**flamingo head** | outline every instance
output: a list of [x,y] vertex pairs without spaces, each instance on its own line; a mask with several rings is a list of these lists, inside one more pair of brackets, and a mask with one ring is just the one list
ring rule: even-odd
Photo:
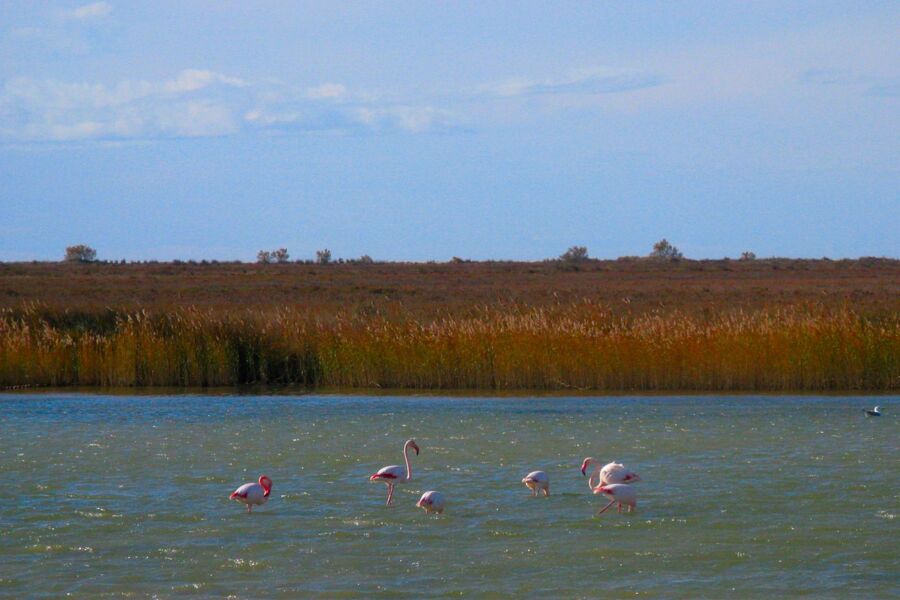
[[414,449],[417,455],[419,454],[420,450],[419,446],[416,443],[414,439],[410,439],[406,442],[406,446],[408,446]]
[[258,481],[264,490],[264,496],[268,497],[271,491],[272,487],[272,481],[267,475],[261,475]]
[[591,457],[588,457],[584,459],[584,460],[581,467],[581,471],[584,477],[585,475],[586,477],[588,467],[596,461]]
[[636,473],[632,472],[628,472],[624,477],[624,483],[631,483],[641,481],[640,476]]
[[429,498],[423,496],[417,503],[416,506],[421,508],[432,504],[432,500]]

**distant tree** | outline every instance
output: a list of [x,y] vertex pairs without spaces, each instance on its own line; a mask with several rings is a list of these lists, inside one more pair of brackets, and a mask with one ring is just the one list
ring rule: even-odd
[[281,263],[287,263],[289,260],[289,256],[288,252],[286,248],[280,248],[272,252],[272,257],[276,262]]
[[88,246],[82,244],[68,247],[67,246],[64,260],[67,262],[80,262],[84,263],[88,262],[92,262],[96,260],[96,250]]
[[330,250],[326,248],[326,249],[316,251],[316,262],[319,264],[326,265],[330,263],[332,259],[332,255]]
[[268,251],[260,250],[257,255],[257,263],[262,264],[269,264],[273,262],[273,258],[272,253]]
[[374,263],[374,261],[371,256],[367,255],[362,255],[358,260],[359,263],[366,264],[370,264]]
[[581,262],[589,259],[588,250],[585,246],[572,246],[558,258],[562,261],[569,262]]
[[683,254],[676,247],[669,243],[665,238],[654,244],[650,257],[654,258],[670,260],[675,260],[683,258]]
[[741,254],[740,259],[740,260],[745,261],[751,261],[756,260],[756,256],[754,252],[748,251],[746,251]]

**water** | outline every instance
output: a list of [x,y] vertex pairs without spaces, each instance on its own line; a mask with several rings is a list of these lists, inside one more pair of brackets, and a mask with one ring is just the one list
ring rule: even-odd
[[[295,397],[209,396],[121,397],[49,394],[0,396],[0,490],[0,597],[110,596],[291,597],[584,597],[747,598],[798,597],[896,597],[900,596],[897,397],[877,397],[886,417],[865,419],[861,409],[876,402],[871,398],[760,397],[460,398],[306,396]],[[593,515],[604,501],[590,494],[578,468],[586,455],[623,461],[642,475],[637,513]],[[366,480],[380,466],[402,463],[401,443],[413,435],[423,450],[413,461],[414,480],[397,491],[395,508],[385,508],[386,487]],[[226,496],[240,484],[257,478],[263,472],[275,480],[271,501],[250,515]],[[427,516],[413,504],[429,488],[445,492],[449,504],[444,516]],[[551,475],[551,497],[532,499],[520,479],[535,468]]]

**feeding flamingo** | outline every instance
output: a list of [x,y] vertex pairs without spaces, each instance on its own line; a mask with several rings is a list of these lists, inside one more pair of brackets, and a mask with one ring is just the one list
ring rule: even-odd
[[384,467],[370,477],[370,481],[380,481],[384,483],[388,486],[388,495],[386,505],[391,506],[394,490],[394,486],[399,483],[406,483],[412,479],[412,475],[408,452],[410,447],[414,449],[417,456],[420,450],[416,443],[413,439],[409,439],[404,443],[403,452],[406,468],[405,478],[401,466],[395,465]]
[[601,484],[593,489],[594,494],[602,494],[611,499],[610,502],[596,514],[599,515],[603,513],[615,503],[618,503],[618,512],[621,513],[623,504],[628,505],[628,512],[630,512],[636,507],[637,497],[636,490],[634,486],[627,484]]
[[538,490],[542,490],[545,496],[549,496],[549,478],[545,472],[541,471],[535,471],[528,474],[522,481],[532,492],[532,497],[537,496]]
[[593,490],[595,486],[592,479],[596,476],[599,476],[598,485],[618,483],[633,483],[641,480],[638,474],[625,468],[623,464],[614,462],[609,463],[602,467],[599,464],[595,459],[588,457],[584,459],[581,469],[583,475],[587,475],[587,470],[591,464],[595,466],[588,481],[589,487]]
[[229,499],[235,500],[246,505],[248,514],[252,512],[252,505],[261,505],[266,503],[270,494],[272,487],[272,480],[265,475],[259,477],[258,483],[247,483],[242,485],[229,496]]
[[435,491],[426,491],[421,497],[417,503],[416,506],[424,509],[426,513],[431,513],[442,514],[445,506],[445,499],[442,493]]

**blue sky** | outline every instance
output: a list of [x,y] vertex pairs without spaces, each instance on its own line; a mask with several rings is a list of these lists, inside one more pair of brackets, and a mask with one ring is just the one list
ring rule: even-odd
[[748,249],[760,256],[843,257],[900,255],[900,2],[884,2],[509,2],[310,3],[201,1],[181,2],[41,2],[0,0],[0,260],[58,260],[68,244],[89,243],[106,259],[254,259],[257,250],[287,247],[294,258],[313,258],[316,249],[329,248],[336,257],[370,256],[384,260],[539,259],[556,256],[572,245],[585,245],[596,258],[646,254],[664,236],[691,258],[735,256]]

